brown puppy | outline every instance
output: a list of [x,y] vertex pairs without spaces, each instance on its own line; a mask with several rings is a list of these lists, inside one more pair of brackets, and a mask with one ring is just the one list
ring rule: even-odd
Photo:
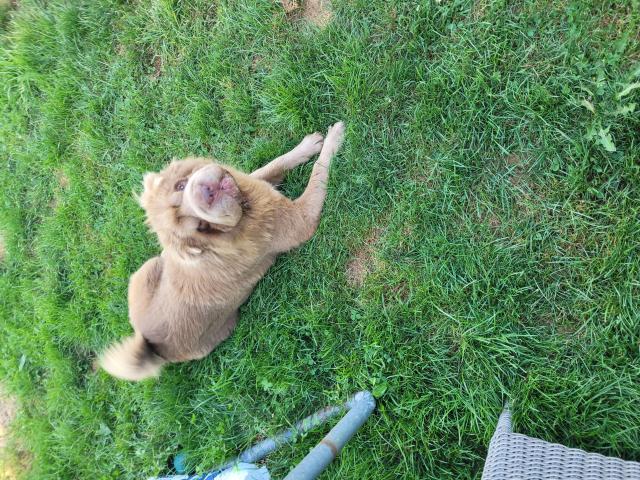
[[[129,315],[136,334],[109,348],[98,361],[106,371],[119,378],[137,380],[158,375],[163,364],[202,358],[228,337],[236,325],[238,310],[278,255],[300,245],[309,239],[316,230],[326,194],[329,166],[343,139],[344,126],[341,121],[330,128],[324,141],[321,134],[308,135],[296,148],[250,174],[200,158],[190,158],[173,162],[160,173],[149,173],[144,176],[144,189],[139,201],[146,212],[148,224],[157,235],[163,249],[162,254],[149,260],[131,277],[129,285]],[[320,151],[305,192],[296,200],[289,200],[274,188],[288,170],[308,160]]]

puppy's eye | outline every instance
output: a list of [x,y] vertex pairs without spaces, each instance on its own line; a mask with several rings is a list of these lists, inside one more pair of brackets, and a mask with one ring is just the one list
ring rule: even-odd
[[177,182],[174,187],[175,191],[182,191],[184,190],[187,183],[187,180],[184,179]]

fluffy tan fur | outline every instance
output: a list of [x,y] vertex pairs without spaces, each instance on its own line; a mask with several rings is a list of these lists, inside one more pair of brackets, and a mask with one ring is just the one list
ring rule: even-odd
[[[236,325],[238,310],[278,255],[302,244],[312,236],[317,227],[325,197],[329,166],[343,139],[345,125],[338,123],[330,128],[325,139],[319,134],[309,135],[293,150],[250,174],[200,158],[191,158],[173,162],[161,172],[144,175],[144,191],[139,200],[146,213],[149,226],[157,235],[163,249],[162,254],[149,260],[131,277],[129,285],[129,316],[136,334],[106,350],[99,360],[100,365],[114,376],[129,380],[138,380],[158,375],[163,364],[202,358],[228,337]],[[308,160],[319,151],[309,182],[303,194],[295,200],[288,199],[274,188],[288,170]]]

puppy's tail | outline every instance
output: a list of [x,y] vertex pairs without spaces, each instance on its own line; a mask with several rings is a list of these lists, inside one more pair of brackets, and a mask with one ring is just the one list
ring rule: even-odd
[[127,380],[138,381],[147,378],[159,375],[162,366],[167,362],[155,353],[146,339],[141,334],[137,333],[135,335],[111,346],[101,355],[98,362],[101,367],[113,376]]

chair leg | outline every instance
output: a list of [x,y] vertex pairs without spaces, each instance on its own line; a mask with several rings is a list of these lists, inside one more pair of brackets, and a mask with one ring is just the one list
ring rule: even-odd
[[503,410],[499,418],[495,433],[501,432],[508,433],[512,433],[511,413],[508,401],[505,405]]

